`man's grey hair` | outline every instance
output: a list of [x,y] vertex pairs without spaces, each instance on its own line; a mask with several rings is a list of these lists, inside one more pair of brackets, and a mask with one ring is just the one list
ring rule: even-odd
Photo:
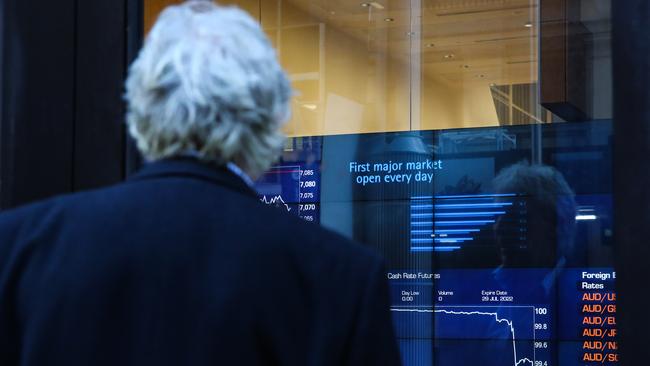
[[126,84],[126,99],[128,104],[127,121],[129,132],[135,139],[139,149],[146,159],[153,160],[185,155],[198,156],[201,160],[224,164],[233,162],[252,175],[258,175],[268,168],[280,154],[285,140],[280,128],[290,115],[290,99],[292,92],[287,76],[279,64],[275,52],[258,23],[243,11],[233,7],[221,7],[210,2],[197,0],[166,8],[155,23],[139,55],[130,68]]

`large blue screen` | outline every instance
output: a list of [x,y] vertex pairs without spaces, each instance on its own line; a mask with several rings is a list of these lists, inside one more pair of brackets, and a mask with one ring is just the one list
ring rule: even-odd
[[612,268],[611,123],[607,121],[458,130],[405,132],[294,138],[290,142],[281,161],[257,182],[261,200],[316,224],[320,224],[373,248],[384,255],[391,292],[391,310],[404,366],[436,365],[537,366],[617,365],[615,273]]

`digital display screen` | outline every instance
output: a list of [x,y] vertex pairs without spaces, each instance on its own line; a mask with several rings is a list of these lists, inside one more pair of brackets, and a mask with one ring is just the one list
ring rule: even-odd
[[300,217],[309,222],[319,222],[320,214],[320,181],[321,159],[321,146],[322,138],[304,138],[291,140],[290,145],[285,151],[283,162],[272,167],[256,182],[256,189],[263,203],[274,206]]
[[385,258],[391,294],[391,310],[404,366],[434,365],[445,366],[478,364],[490,366],[613,365],[618,364],[615,276],[612,263],[611,124],[608,120],[588,123],[571,123],[458,130],[426,131],[293,138],[280,163],[261,178],[257,186],[262,201],[377,249]]

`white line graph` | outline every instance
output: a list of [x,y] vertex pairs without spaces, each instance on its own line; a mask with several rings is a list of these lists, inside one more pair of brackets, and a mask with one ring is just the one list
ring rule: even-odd
[[269,205],[275,205],[279,206],[281,205],[285,207],[287,211],[291,211],[291,207],[284,201],[281,195],[274,196],[269,199],[265,194],[260,200],[261,202],[266,204]]
[[[453,315],[469,315],[488,316],[493,317],[497,323],[504,323],[508,325],[512,337],[513,359],[513,366],[518,366],[523,363],[526,363],[534,366],[535,362],[528,358],[518,358],[516,340],[515,329],[512,321],[504,318],[500,318],[497,312],[475,311],[465,311],[447,310],[438,308],[434,309],[412,308],[398,308],[392,307],[391,312],[430,313],[439,313]],[[534,307],[530,307],[533,309],[533,326],[534,324]],[[535,350],[533,347],[533,354],[535,354]],[[533,329],[533,335],[534,333],[534,327]],[[533,339],[534,344],[535,339]]]

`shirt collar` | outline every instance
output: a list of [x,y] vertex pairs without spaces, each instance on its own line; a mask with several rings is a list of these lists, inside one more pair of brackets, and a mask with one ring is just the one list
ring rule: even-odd
[[229,162],[226,166],[228,170],[229,170],[233,173],[239,177],[252,189],[254,189],[254,182],[250,176],[246,173],[238,166],[235,163]]

